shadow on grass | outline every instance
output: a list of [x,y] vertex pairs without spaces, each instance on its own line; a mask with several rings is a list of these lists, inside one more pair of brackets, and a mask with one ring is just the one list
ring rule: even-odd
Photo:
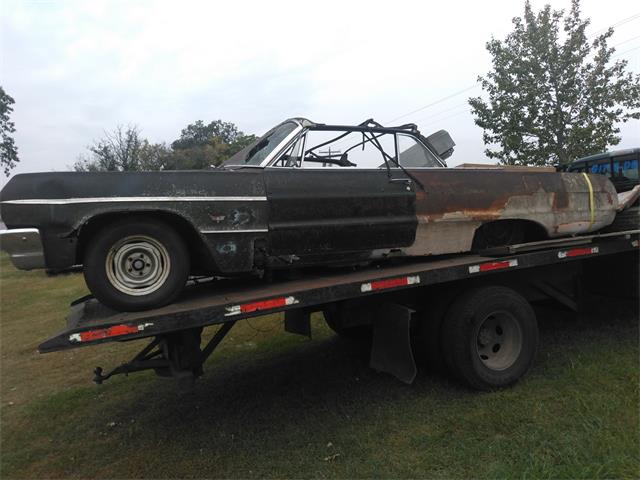
[[[326,477],[493,476],[512,475],[593,477],[635,475],[637,469],[637,431],[620,432],[632,419],[628,412],[637,407],[637,388],[627,385],[637,354],[637,308],[633,303],[616,301],[594,306],[585,316],[546,305],[536,307],[542,334],[541,354],[530,376],[514,388],[489,394],[475,393],[443,377],[421,374],[412,386],[403,385],[392,377],[369,370],[367,347],[330,336],[313,342],[297,341],[274,349],[275,339],[249,354],[212,356],[193,393],[180,396],[171,382],[148,373],[113,379],[103,386],[74,389],[37,399],[29,406],[24,419],[3,433],[5,446],[10,442],[13,447],[2,455],[6,477],[140,477]],[[625,362],[606,392],[592,390],[602,376],[612,373],[606,362],[615,362],[614,351],[620,350]]]

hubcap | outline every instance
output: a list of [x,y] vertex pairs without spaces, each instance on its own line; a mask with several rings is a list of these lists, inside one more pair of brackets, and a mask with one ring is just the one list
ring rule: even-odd
[[164,245],[151,237],[143,235],[137,235],[124,238],[115,243],[111,248],[107,256],[105,264],[108,279],[113,286],[120,291],[129,295],[139,296],[149,294],[160,288],[166,280],[169,274],[171,265],[169,255]]
[[488,314],[480,325],[477,335],[476,348],[477,353],[481,361],[489,368],[493,370],[505,370],[515,363],[519,356],[522,349],[522,332],[519,324],[515,318],[511,313],[504,311],[499,311]]

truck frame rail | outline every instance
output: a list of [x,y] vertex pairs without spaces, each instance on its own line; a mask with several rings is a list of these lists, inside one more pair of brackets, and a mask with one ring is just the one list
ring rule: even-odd
[[[39,345],[38,352],[45,353],[117,341],[126,341],[151,337],[156,338],[130,362],[115,369],[107,376],[102,375],[102,369],[96,369],[96,381],[100,382],[114,374],[154,368],[157,372],[178,376],[179,372],[189,371],[189,377],[202,374],[202,364],[237,321],[266,314],[285,312],[285,330],[295,333],[309,334],[309,314],[342,301],[368,301],[374,297],[381,302],[385,296],[454,281],[485,278],[503,272],[519,271],[639,250],[640,230],[626,231],[521,244],[474,254],[464,254],[407,261],[403,259],[358,269],[320,270],[316,269],[300,272],[296,278],[269,282],[262,279],[214,280],[191,283],[177,302],[158,309],[139,312],[119,312],[108,309],[88,295],[71,303],[66,328]],[[222,326],[209,344],[200,351],[200,334],[203,328],[212,325]],[[411,375],[397,374],[397,365],[383,365],[379,368],[409,381],[413,379]],[[178,361],[169,351],[180,344],[183,358]],[[184,352],[195,352],[188,361],[184,362]]]

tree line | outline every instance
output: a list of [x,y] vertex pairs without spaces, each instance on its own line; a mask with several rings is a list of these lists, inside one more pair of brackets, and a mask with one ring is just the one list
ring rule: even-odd
[[216,120],[207,124],[199,120],[180,131],[180,137],[170,144],[162,143],[153,143],[142,136],[138,126],[118,126],[113,131],[105,132],[104,137],[87,147],[88,153],[80,156],[73,166],[74,171],[135,171],[170,170],[197,170],[215,167],[254,141],[257,136],[243,133],[234,123]]

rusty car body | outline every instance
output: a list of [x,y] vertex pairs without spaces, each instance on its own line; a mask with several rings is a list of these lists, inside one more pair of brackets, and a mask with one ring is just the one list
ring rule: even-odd
[[613,222],[619,202],[610,180],[600,175],[524,170],[466,169],[446,168],[445,158],[452,153],[454,144],[443,130],[425,139],[413,124],[386,128],[371,120],[356,126],[326,125],[295,117],[280,124],[218,168],[202,171],[116,172],[93,173],[59,172],[15,175],[0,193],[1,216],[9,229],[2,233],[2,243],[17,267],[61,270],[83,264],[88,285],[100,301],[119,310],[138,310],[166,304],[176,298],[189,275],[235,276],[275,269],[288,269],[320,264],[356,264],[393,256],[417,256],[456,253],[508,243],[593,232]]

